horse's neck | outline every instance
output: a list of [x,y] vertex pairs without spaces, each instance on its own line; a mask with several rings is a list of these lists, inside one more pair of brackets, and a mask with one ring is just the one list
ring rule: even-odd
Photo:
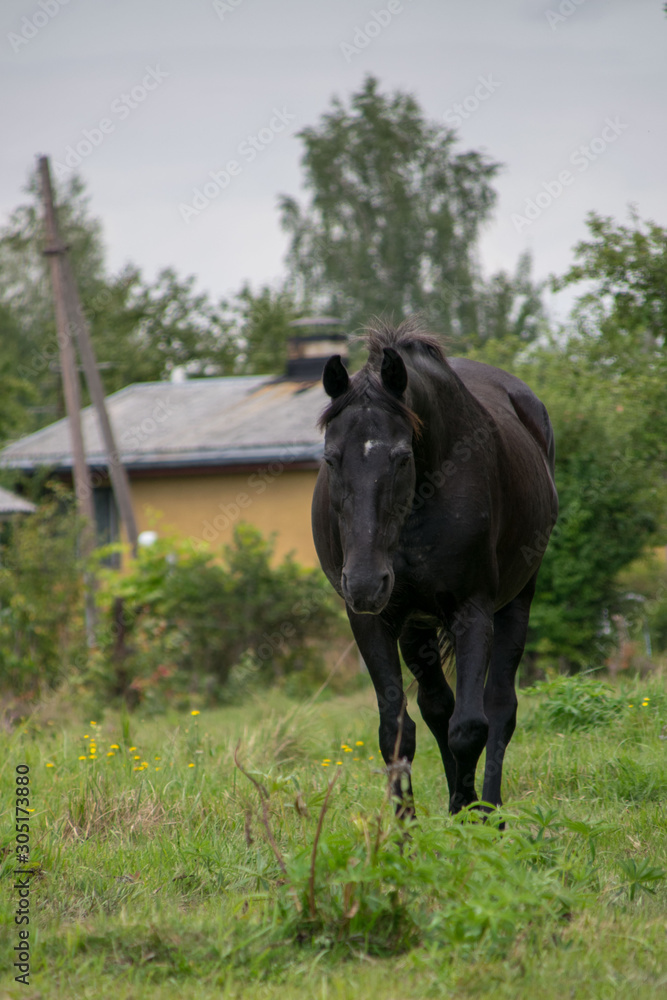
[[479,405],[452,369],[448,367],[441,377],[429,379],[422,378],[414,391],[412,406],[422,422],[423,431],[414,447],[418,472],[441,466],[469,442],[470,436],[479,422]]

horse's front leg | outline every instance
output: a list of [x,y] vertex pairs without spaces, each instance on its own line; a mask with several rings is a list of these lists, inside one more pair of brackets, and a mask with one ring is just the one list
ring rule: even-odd
[[411,780],[411,767],[416,747],[415,724],[408,714],[405,702],[396,633],[381,616],[354,613],[348,608],[348,614],[353,633],[374,685],[380,714],[379,739],[380,750],[388,770],[392,794],[397,801],[397,812],[399,816],[414,817]]
[[493,606],[487,601],[477,599],[464,602],[457,613],[451,627],[456,653],[456,704],[449,724],[448,737],[449,747],[456,762],[456,776],[454,793],[450,799],[450,811],[455,812],[478,800],[475,788],[475,774],[477,763],[486,744],[489,730],[489,723],[484,711],[484,684],[493,642]]

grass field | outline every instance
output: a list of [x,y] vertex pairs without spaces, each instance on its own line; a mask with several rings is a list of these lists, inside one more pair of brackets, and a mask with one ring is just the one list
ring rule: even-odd
[[[139,998],[363,998],[482,997],[505,998],[656,998],[667,994],[667,698],[663,678],[612,688],[571,678],[520,698],[520,722],[505,767],[505,832],[470,815],[448,818],[444,777],[433,739],[419,719],[414,781],[418,820],[406,841],[395,826],[376,747],[377,716],[371,689],[297,704],[273,690],[245,705],[149,719],[110,713],[97,719],[61,702],[0,738],[2,778],[2,933],[0,997],[135,1000]],[[30,985],[14,982],[13,949],[18,944],[15,809],[17,766],[30,768],[29,859]],[[240,762],[248,777],[233,762],[237,743]]]

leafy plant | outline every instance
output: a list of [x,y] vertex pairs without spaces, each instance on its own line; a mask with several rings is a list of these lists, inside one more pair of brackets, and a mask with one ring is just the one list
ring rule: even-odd
[[3,543],[0,547],[0,686],[19,695],[30,693],[35,694],[43,687],[55,686],[84,652],[85,636],[83,624],[82,573],[77,551],[79,524],[71,495],[56,484],[50,484],[50,492],[38,506],[36,512],[21,518],[5,529]]
[[648,859],[643,859],[638,863],[633,859],[622,859],[617,862],[624,879],[621,889],[628,893],[630,901],[634,900],[636,895],[643,893],[655,896],[657,883],[666,878],[667,872],[664,868],[651,864]]
[[[269,794],[265,786],[244,771],[260,792],[264,828],[284,878],[275,903],[274,924],[276,932],[327,950],[342,946],[376,955],[386,955],[434,944],[481,949],[487,954],[504,954],[522,928],[546,918],[563,919],[574,904],[574,894],[563,886],[558,868],[553,862],[549,843],[528,835],[526,823],[507,835],[499,829],[501,818],[498,814],[485,823],[474,810],[465,812],[454,822],[446,820],[406,826],[396,819],[390,802],[377,812],[353,812],[332,832],[322,832],[323,822],[335,781],[330,782],[320,809],[313,841],[288,859],[282,855],[270,825]],[[592,836],[602,832],[585,829],[584,834]]]
[[[156,691],[206,691],[217,699],[239,691],[240,681],[255,678],[271,683],[294,671],[311,680],[321,669],[321,642],[336,631],[342,618],[320,571],[302,568],[289,556],[277,565],[273,561],[273,542],[249,525],[238,525],[232,542],[218,556],[210,550],[194,550],[188,543],[166,538],[140,551],[138,560],[125,573],[106,571],[100,597],[102,619],[98,637],[99,653],[91,677],[94,686],[135,704]],[[238,666],[231,689],[226,690],[233,667]]]
[[571,676],[563,675],[551,680],[537,682],[532,688],[526,689],[524,693],[533,693],[545,696],[539,703],[532,719],[527,723],[534,728],[546,727],[550,729],[567,732],[592,729],[609,724],[623,715],[627,705],[626,696],[588,673],[582,673]]

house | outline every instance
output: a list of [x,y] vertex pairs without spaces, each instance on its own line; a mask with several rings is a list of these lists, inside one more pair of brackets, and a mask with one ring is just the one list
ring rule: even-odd
[[[337,332],[338,320],[298,320],[295,325],[300,334],[290,341],[286,371],[282,377],[254,376],[187,379],[180,381],[133,384],[109,396],[106,402],[120,457],[127,470],[138,529],[177,534],[197,543],[204,541],[217,548],[231,539],[234,527],[242,520],[253,524],[267,535],[276,531],[276,556],[292,551],[303,565],[317,565],[310,527],[310,504],[322,450],[322,435],[315,425],[327,401],[320,379],[324,363],[331,354],[344,352],[345,335]],[[28,472],[44,467],[71,483],[73,466],[68,419],[63,419],[5,447],[0,453],[0,466]],[[106,469],[105,454],[94,408],[88,406],[81,414],[85,450],[93,482],[98,536],[102,542],[119,538],[118,519]]]

